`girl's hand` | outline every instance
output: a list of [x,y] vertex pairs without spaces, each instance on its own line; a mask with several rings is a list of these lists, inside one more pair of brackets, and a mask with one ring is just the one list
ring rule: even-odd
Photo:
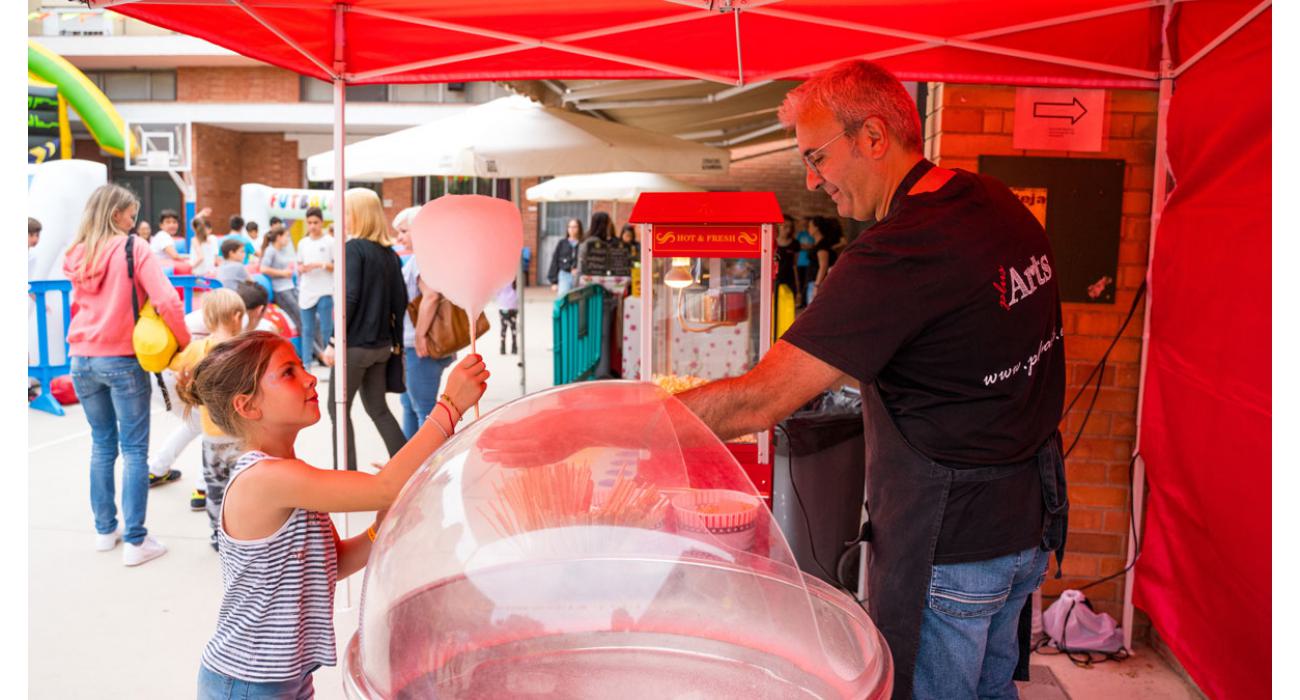
[[460,361],[452,370],[448,379],[446,392],[448,396],[455,404],[453,408],[463,415],[466,411],[480,399],[486,388],[485,382],[490,375],[480,355],[470,354]]

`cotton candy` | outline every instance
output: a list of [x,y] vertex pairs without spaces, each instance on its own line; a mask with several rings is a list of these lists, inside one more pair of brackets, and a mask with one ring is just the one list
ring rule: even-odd
[[424,204],[411,222],[411,238],[421,277],[425,283],[468,312],[473,319],[501,288],[515,279],[522,252],[522,222],[517,206],[508,200],[478,195],[445,195]]

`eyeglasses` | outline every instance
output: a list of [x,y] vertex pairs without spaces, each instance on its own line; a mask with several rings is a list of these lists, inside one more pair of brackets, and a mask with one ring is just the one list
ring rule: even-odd
[[819,147],[801,156],[807,168],[812,172],[820,179],[824,179],[819,167],[820,162],[824,159],[818,157],[820,153],[836,141],[844,136],[848,133],[848,129],[845,129]]

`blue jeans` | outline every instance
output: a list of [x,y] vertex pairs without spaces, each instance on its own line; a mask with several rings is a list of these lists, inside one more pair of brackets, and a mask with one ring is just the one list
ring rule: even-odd
[[300,358],[305,368],[309,368],[313,365],[314,351],[314,343],[318,340],[322,347],[327,346],[333,335],[333,302],[332,295],[326,295],[319,298],[317,302],[313,307],[300,309],[302,322],[301,327],[301,333],[302,339],[300,351]]
[[255,682],[238,679],[215,672],[200,664],[197,696],[198,700],[300,700],[314,698],[313,674],[317,667],[310,669],[300,678],[286,681],[266,682]]
[[408,440],[413,436],[436,405],[440,391],[442,373],[457,359],[454,355],[442,358],[419,358],[414,347],[404,347],[405,359],[405,376],[407,392],[401,395],[401,401],[403,408],[403,432]]
[[148,376],[134,356],[102,357],[72,356],[71,373],[74,388],[91,428],[90,495],[96,530],[100,534],[111,534],[117,529],[117,516],[114,465],[120,450],[123,457],[122,512],[125,525],[124,541],[139,545],[146,536],[145,522],[149,484],[148,475],[148,458],[151,389]]
[[566,270],[562,270],[558,272],[557,293],[557,297],[562,297],[573,289],[575,279],[572,272]]
[[1048,553],[1035,547],[1020,552],[984,561],[934,565],[923,618],[914,676],[914,697],[920,699],[1015,699],[1019,695],[1012,677],[1018,661],[1018,619],[1025,601],[1044,580]]

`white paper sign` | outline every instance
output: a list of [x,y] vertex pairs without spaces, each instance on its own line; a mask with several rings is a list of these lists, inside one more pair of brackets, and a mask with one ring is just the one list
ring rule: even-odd
[[1038,88],[1017,88],[1013,143],[1015,149],[1041,150],[1102,151],[1102,138],[1105,115],[1105,90]]

